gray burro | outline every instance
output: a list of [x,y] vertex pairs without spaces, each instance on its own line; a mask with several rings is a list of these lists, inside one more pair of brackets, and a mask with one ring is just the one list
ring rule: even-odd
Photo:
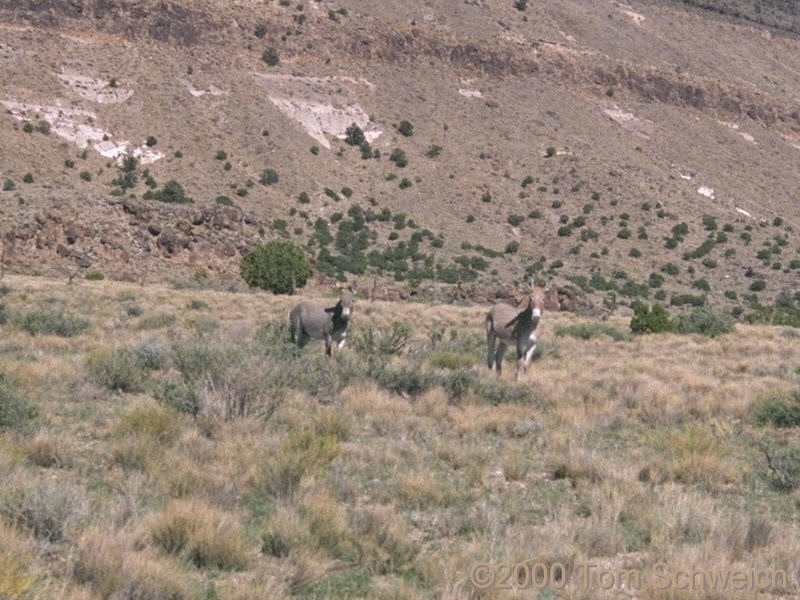
[[331,346],[334,341],[337,345],[337,353],[343,349],[346,341],[349,323],[353,308],[353,298],[356,288],[355,282],[341,291],[340,298],[336,305],[326,308],[313,302],[307,301],[300,302],[289,312],[292,340],[298,347],[303,347],[309,339],[324,339],[327,356],[331,357]]

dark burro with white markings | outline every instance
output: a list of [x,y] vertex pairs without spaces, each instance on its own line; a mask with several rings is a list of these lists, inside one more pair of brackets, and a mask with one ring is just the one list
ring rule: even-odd
[[355,283],[341,290],[340,298],[336,305],[326,308],[311,301],[304,301],[296,305],[290,312],[290,321],[292,341],[299,347],[303,347],[309,339],[324,339],[325,343],[326,354],[331,357],[331,346],[333,341],[337,344],[337,352],[342,350],[346,342],[349,323],[353,308],[353,299],[356,287]]

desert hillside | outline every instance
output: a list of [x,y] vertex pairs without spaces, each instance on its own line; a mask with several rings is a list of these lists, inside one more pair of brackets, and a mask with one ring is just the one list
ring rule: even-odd
[[800,151],[800,47],[797,8],[792,2],[610,2],[479,0],[460,2],[306,2],[64,2],[7,0],[0,2],[0,149],[2,265],[9,272],[138,281],[194,280],[238,285],[241,255],[265,240],[288,239],[302,247],[321,279],[376,278],[385,297],[416,291],[445,298],[509,293],[533,274],[586,297],[578,305],[612,309],[639,299],[674,305],[707,303],[741,315],[799,287],[800,214],[796,200]]

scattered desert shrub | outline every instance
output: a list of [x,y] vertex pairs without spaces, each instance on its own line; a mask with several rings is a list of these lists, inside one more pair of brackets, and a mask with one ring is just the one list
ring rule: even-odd
[[733,331],[734,325],[733,320],[729,314],[715,310],[709,307],[698,307],[686,312],[679,313],[674,319],[675,329],[678,333],[684,334],[697,333],[713,337]]
[[455,351],[438,351],[429,355],[428,360],[429,366],[434,369],[448,369],[450,370],[471,368],[476,362],[474,355]]
[[617,341],[623,341],[629,339],[629,335],[624,331],[615,326],[602,323],[584,323],[575,325],[563,326],[558,326],[555,331],[556,336],[565,336],[574,337],[585,340],[598,336],[608,336]]
[[429,158],[434,158],[440,155],[442,151],[442,147],[438,145],[434,144],[429,146],[424,155]]
[[404,151],[399,148],[394,148],[389,157],[390,161],[395,163],[396,167],[403,168],[408,165],[408,160],[406,155]]
[[24,472],[18,472],[5,480],[3,489],[0,493],[0,513],[11,523],[28,530],[37,538],[53,542],[57,542],[63,539],[74,525],[78,524],[87,514],[88,505],[85,490],[81,487],[66,480],[58,479],[49,474],[33,476]]
[[272,241],[264,245],[259,246],[245,255],[240,262],[240,272],[242,277],[250,286],[269,290],[274,293],[281,294],[292,293],[296,288],[303,287],[311,273],[310,268],[301,249],[289,242],[277,241]]
[[189,385],[184,380],[173,379],[161,383],[160,387],[155,392],[155,397],[157,401],[167,406],[176,411],[194,416],[198,415],[203,407],[201,398],[193,386]]
[[360,146],[365,143],[366,143],[366,139],[364,135],[363,131],[356,123],[352,123],[351,125],[346,128],[345,135],[346,135],[345,140],[347,144],[355,146]]
[[177,320],[177,315],[170,313],[158,313],[146,316],[136,323],[136,328],[140,330],[160,329],[173,325]]
[[269,66],[276,66],[280,63],[280,59],[277,50],[273,47],[268,47],[262,54],[262,60]]
[[670,299],[670,304],[673,306],[682,306],[686,305],[698,307],[705,305],[707,299],[705,295],[679,294],[673,294]]
[[338,435],[335,431],[319,431],[306,427],[290,431],[286,440],[270,459],[264,463],[256,483],[258,489],[278,499],[292,500],[302,479],[325,471],[333,460],[340,454],[341,448]]
[[74,572],[76,580],[81,583],[89,583],[94,591],[101,597],[119,600],[187,600],[198,597],[185,577],[169,562],[152,558],[143,553],[127,549],[117,536],[97,531],[92,531],[82,537],[79,543]]
[[37,466],[45,468],[66,466],[69,461],[67,454],[64,450],[63,444],[57,436],[46,432],[40,432],[24,442],[24,450],[26,458],[32,463]]
[[149,190],[144,193],[142,197],[146,200],[155,200],[160,202],[176,204],[193,203],[193,199],[185,194],[183,187],[180,183],[173,179],[164,184],[163,188],[157,191]]
[[352,346],[358,353],[370,356],[388,356],[400,354],[406,347],[410,339],[412,331],[410,324],[400,321],[394,321],[387,327],[374,327],[368,326],[361,328],[353,334]]
[[165,552],[184,558],[198,568],[211,568],[232,571],[244,570],[249,562],[248,549],[245,544],[243,529],[233,516],[195,500],[174,500],[150,521],[149,528],[150,538],[153,544]]
[[25,420],[35,417],[37,413],[36,408],[30,404],[26,398],[17,390],[15,385],[10,381],[4,373],[0,372],[0,428],[5,427],[11,427]]
[[174,412],[165,407],[153,404],[144,404],[130,409],[121,416],[115,428],[115,433],[120,436],[132,435],[137,436],[143,436],[161,444],[168,444],[175,440],[179,432],[179,426]]
[[81,334],[89,328],[90,324],[88,320],[78,317],[71,316],[61,312],[50,310],[38,310],[22,314],[17,320],[17,325],[22,329],[33,335],[46,334],[56,335],[62,337],[71,337]]
[[765,467],[760,474],[778,491],[789,492],[800,486],[800,445],[791,443],[785,444],[778,444],[768,440],[761,440],[758,445],[765,459]]
[[635,334],[660,333],[674,331],[675,327],[674,323],[670,318],[669,314],[665,307],[661,304],[657,303],[651,307],[639,301],[633,305],[634,315],[631,320],[630,325],[631,331]]
[[131,393],[143,391],[147,378],[147,374],[132,352],[126,348],[120,348],[113,350],[102,350],[90,355],[87,364],[87,369],[91,378],[95,383],[111,390]]
[[769,425],[780,428],[800,427],[800,389],[787,394],[773,395],[765,398],[755,405],[753,411],[754,422],[759,426]]
[[402,120],[398,126],[398,132],[407,137],[413,136],[414,131],[414,126],[410,122],[406,120]]
[[262,172],[259,178],[259,182],[263,185],[271,185],[277,183],[279,180],[278,172],[271,168],[265,168]]

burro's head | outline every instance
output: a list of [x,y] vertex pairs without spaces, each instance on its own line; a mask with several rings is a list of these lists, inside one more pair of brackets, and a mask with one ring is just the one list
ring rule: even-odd
[[339,302],[334,307],[326,309],[326,311],[345,318],[349,318],[353,312],[354,297],[356,290],[357,283],[355,281],[341,288]]
[[532,308],[532,316],[535,318],[541,317],[544,310],[545,301],[547,294],[552,287],[552,280],[547,283],[544,287],[536,285],[535,280],[531,278],[530,283],[530,290],[528,296],[528,308]]

